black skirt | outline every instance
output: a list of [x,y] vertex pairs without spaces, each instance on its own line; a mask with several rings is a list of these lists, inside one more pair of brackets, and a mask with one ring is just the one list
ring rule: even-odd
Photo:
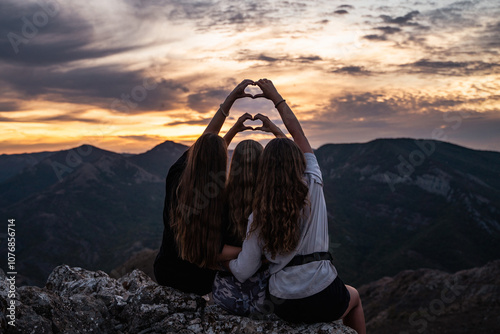
[[294,323],[307,323],[330,322],[340,319],[347,309],[349,304],[350,298],[349,292],[338,275],[335,280],[326,288],[320,292],[311,296],[299,299],[282,299],[271,295],[270,298],[274,308],[274,313],[286,321]]

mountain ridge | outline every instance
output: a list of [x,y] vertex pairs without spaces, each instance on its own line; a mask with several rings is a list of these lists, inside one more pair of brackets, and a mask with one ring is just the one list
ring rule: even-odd
[[[366,283],[387,275],[394,275],[402,270],[428,267],[451,272],[483,264],[498,257],[500,253],[500,191],[500,153],[478,151],[443,142],[407,139],[380,139],[364,143],[322,145],[315,152],[323,174],[325,196],[329,217],[331,250],[342,277],[353,284]],[[183,145],[166,141],[141,154],[125,155],[86,145],[54,153],[0,184],[0,211],[4,216],[19,219],[23,224],[19,234],[19,258],[25,284],[41,284],[53,267],[63,263],[110,271],[144,248],[157,249],[161,243],[164,180],[169,167],[188,148]],[[413,170],[399,168],[401,157],[409,163]],[[0,265],[6,258],[0,249]],[[415,159],[423,156],[422,162]]]

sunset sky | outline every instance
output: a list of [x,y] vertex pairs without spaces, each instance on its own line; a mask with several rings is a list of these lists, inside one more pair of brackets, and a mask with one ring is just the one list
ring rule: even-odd
[[[476,149],[500,151],[500,1],[397,1],[393,0],[291,1],[77,0],[0,0],[0,154],[59,150],[87,144],[118,152],[143,152],[166,140],[189,144],[197,138],[229,92],[243,79],[270,78],[297,115],[312,146],[316,148],[326,143],[364,142],[379,138],[411,137],[439,139]],[[246,98],[236,102],[221,134],[244,112],[266,114],[285,130],[272,103],[266,100]],[[265,133],[245,132],[235,137],[235,142],[247,138],[265,141],[271,138]]]

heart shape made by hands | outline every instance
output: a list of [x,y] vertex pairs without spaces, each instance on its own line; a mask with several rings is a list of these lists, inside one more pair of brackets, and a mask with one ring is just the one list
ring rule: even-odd
[[[262,127],[263,125],[262,121],[258,119],[254,119],[254,116],[252,116],[252,119],[248,119],[243,122],[243,123],[245,126],[249,126],[253,129],[251,130],[255,130],[256,127]],[[255,122],[260,122],[260,124],[258,123]]]
[[252,98],[256,96],[255,95],[263,93],[261,89],[256,85],[250,85],[245,88],[245,93],[253,95],[252,96]]

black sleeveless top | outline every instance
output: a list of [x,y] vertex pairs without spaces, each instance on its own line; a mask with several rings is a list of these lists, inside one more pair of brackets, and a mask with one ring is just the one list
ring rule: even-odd
[[195,293],[200,295],[209,294],[212,290],[212,285],[217,271],[201,268],[179,257],[174,235],[170,227],[170,212],[172,203],[175,205],[177,201],[176,190],[179,184],[182,173],[186,167],[187,159],[187,150],[171,167],[166,178],[166,189],[163,216],[164,229],[162,243],[160,250],[154,262],[154,271],[157,282],[161,285],[169,286],[189,293]]

